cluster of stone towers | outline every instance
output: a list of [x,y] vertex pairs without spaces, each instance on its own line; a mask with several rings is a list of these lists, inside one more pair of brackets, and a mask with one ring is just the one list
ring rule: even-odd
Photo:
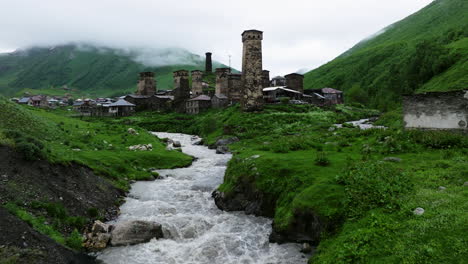
[[[270,71],[262,69],[262,48],[263,32],[258,30],[247,30],[242,33],[243,50],[242,55],[242,74],[231,73],[231,68],[215,68],[215,74],[216,78],[214,95],[210,89],[204,90],[209,85],[203,82],[203,78],[204,74],[213,74],[212,55],[211,51],[206,53],[205,67],[205,71],[197,70],[190,71],[192,84],[190,88],[189,81],[189,73],[186,69],[173,72],[174,82],[172,108],[179,112],[185,112],[185,103],[189,100],[193,100],[202,95],[199,99],[204,101],[208,96],[218,102],[221,100],[225,104],[240,102],[241,106],[244,111],[255,111],[263,109],[264,99],[264,93],[263,88],[270,87]],[[136,94],[140,96],[151,96],[157,93],[156,83],[153,72],[142,72],[138,82],[138,89]],[[281,85],[299,92],[303,94],[303,75],[294,73],[281,77],[274,77],[282,79],[277,81],[272,85],[277,85],[282,80]]]

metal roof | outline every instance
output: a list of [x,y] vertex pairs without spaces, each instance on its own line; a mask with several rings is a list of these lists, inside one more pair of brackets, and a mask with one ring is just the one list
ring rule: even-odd
[[334,94],[337,93],[343,93],[342,91],[331,88],[322,88],[321,91],[322,89],[322,93]]
[[24,97],[20,99],[19,99],[18,103],[27,103],[30,99],[30,97]]
[[287,86],[278,86],[276,87],[271,87],[263,88],[263,91],[266,92],[271,91],[278,90],[278,89],[290,92],[301,94],[301,93],[295,90],[289,89],[285,87]]
[[116,102],[108,105],[111,107],[126,106],[135,106],[134,104],[130,103],[127,101],[123,99],[120,99]]
[[209,101],[212,99],[209,96],[205,95],[200,95],[194,98],[189,100],[190,101]]

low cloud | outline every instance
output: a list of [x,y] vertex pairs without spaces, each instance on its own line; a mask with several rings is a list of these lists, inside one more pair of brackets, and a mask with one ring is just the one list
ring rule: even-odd
[[[240,35],[243,30],[254,28],[264,31],[264,68],[271,71],[272,75],[285,74],[304,68],[315,68],[337,56],[361,40],[390,24],[407,16],[430,3],[433,0],[354,0],[324,0],[320,1],[294,0],[288,2],[259,0],[259,1],[241,0],[226,3],[213,0],[199,1],[181,0],[176,3],[168,1],[150,0],[89,0],[73,1],[45,0],[40,2],[33,0],[14,0],[0,3],[0,51],[9,50],[36,45],[58,45],[73,42],[91,43],[100,46],[129,50],[136,48],[142,51],[135,59],[144,63],[156,65],[174,63],[179,63],[179,58],[185,59],[183,50],[187,50],[203,57],[206,51],[213,51],[213,59],[227,64],[231,54],[233,68],[241,68],[242,45]],[[171,48],[182,49],[178,53],[166,56],[164,51]]]

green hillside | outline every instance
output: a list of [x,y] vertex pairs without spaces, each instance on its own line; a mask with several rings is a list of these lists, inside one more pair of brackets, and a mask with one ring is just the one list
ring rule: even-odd
[[363,103],[384,110],[390,109],[399,104],[401,95],[416,92],[457,90],[468,88],[468,15],[468,1],[462,0],[437,0],[416,13],[384,29],[382,33],[369,39],[363,40],[351,49],[330,62],[318,68],[307,73],[305,77],[305,89],[331,87],[344,90],[349,101]]
[[[123,52],[118,50],[88,46],[84,48],[73,45],[66,45],[50,48],[33,48],[8,54],[0,54],[0,94],[11,96],[15,95],[20,96],[23,92],[42,93],[52,95],[58,95],[68,93],[81,96],[114,96],[135,91],[139,71],[152,71],[156,73],[158,89],[172,89],[173,83],[172,72],[181,69],[191,70],[198,69],[204,70],[204,58],[184,50],[175,49],[169,50],[165,53],[157,53],[161,60],[175,57],[174,61],[179,61],[184,63],[155,67],[149,67],[137,62],[134,58],[138,55],[134,52]],[[214,63],[214,67],[222,67],[220,63]],[[69,89],[63,89],[64,85]]]

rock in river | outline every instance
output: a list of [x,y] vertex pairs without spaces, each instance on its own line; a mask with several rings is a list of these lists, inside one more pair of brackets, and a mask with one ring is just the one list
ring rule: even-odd
[[154,222],[140,221],[129,221],[116,224],[114,228],[111,232],[111,245],[114,246],[132,245],[140,243],[148,242],[153,238],[162,238],[163,234],[161,225]]

